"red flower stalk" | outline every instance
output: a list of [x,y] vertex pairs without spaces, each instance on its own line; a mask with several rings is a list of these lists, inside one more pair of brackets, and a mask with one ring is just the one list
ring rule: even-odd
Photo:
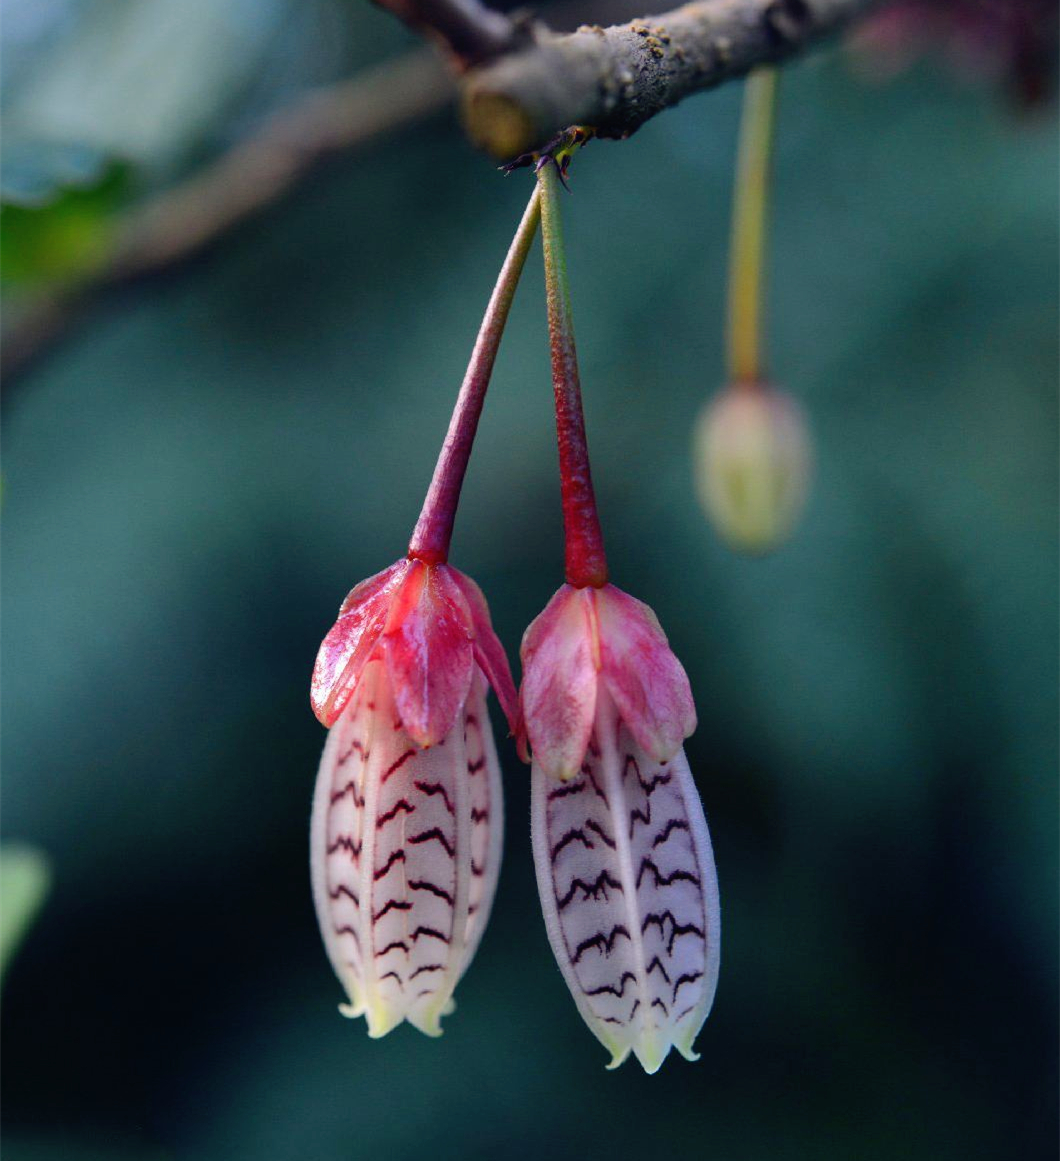
[[606,585],[608,573],[592,481],[585,430],[561,225],[556,190],[559,180],[559,164],[547,159],[538,169],[545,261],[546,292],[565,534],[566,577],[569,582],[577,587]]

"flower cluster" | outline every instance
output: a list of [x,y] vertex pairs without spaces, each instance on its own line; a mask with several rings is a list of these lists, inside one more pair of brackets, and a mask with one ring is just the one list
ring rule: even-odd
[[[632,1052],[650,1074],[659,1068],[672,1046],[691,1061],[694,1040],[711,1007],[718,975],[720,923],[716,875],[706,821],[682,746],[697,721],[688,679],[650,608],[610,584],[589,466],[558,214],[557,189],[570,152],[544,157],[535,189],[490,302],[428,495],[406,557],[352,590],[320,649],[312,682],[313,710],[330,731],[318,774],[311,829],[313,893],[326,950],[349,1001],[341,1011],[366,1018],[370,1036],[382,1036],[403,1021],[436,1036],[486,926],[496,886],[502,847],[502,785],[485,698],[492,687],[532,772],[532,842],[545,925],[560,970],[586,1023],[619,1064]],[[527,630],[522,645],[523,681],[518,694],[479,587],[447,562],[456,505],[495,355],[519,274],[540,221],[543,236],[566,545],[566,582]]]

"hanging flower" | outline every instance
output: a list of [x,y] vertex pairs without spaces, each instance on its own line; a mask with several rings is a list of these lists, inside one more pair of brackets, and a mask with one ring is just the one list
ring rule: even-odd
[[311,828],[311,861],[314,898],[327,952],[351,1002],[341,1010],[349,1016],[366,1015],[370,1036],[380,1037],[404,1019],[429,1035],[438,1035],[456,984],[471,960],[489,914],[499,870],[503,824],[500,773],[486,706],[487,683],[492,684],[514,725],[514,689],[504,652],[492,629],[485,601],[475,583],[451,566],[405,559],[353,589],[322,645],[313,676],[313,707],[330,730],[318,777]]
[[648,1073],[656,1072],[673,1046],[690,1061],[696,1059],[692,1044],[712,1005],[719,969],[720,913],[713,855],[702,807],[681,745],[697,722],[687,679],[651,609],[610,584],[589,466],[556,192],[559,166],[545,161],[538,169],[564,520],[567,582],[523,636],[520,703],[525,745],[532,751],[532,841],[539,891],[550,944],[582,1017],[611,1054],[614,1068],[633,1052]]
[[311,704],[329,733],[318,773],[311,827],[311,871],[315,906],[327,953],[350,1002],[339,1009],[349,1016],[365,1015],[371,1037],[380,1037],[404,1020],[431,1036],[440,1035],[440,1018],[452,1010],[453,991],[474,953],[488,919],[500,865],[503,829],[500,772],[486,706],[487,686],[492,685],[515,732],[516,693],[503,648],[493,632],[485,600],[474,582],[447,563],[457,504],[490,375],[515,288],[540,217],[536,190],[519,226],[486,311],[423,509],[405,558],[353,589],[321,646],[312,678]]
[[719,969],[720,915],[716,875],[707,825],[681,744],[697,721],[687,679],[650,608],[610,584],[599,588],[563,586],[524,636],[521,705],[532,755],[532,837],[538,885],[551,945],[583,1019],[611,1053],[614,1068],[632,1051],[649,1074],[657,1071],[673,1045],[689,1061],[697,1058],[692,1046],[713,1002]]

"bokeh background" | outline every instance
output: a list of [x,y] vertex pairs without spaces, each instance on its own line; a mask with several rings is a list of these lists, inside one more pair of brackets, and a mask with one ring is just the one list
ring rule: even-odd
[[[728,211],[740,85],[688,100],[622,144],[594,143],[577,159],[565,221],[591,444],[614,581],[654,605],[692,679],[701,723],[688,748],[714,836],[724,912],[722,982],[694,1067],[674,1058],[652,1079],[629,1063],[615,1074],[575,1011],[546,945],[529,856],[527,772],[506,742],[507,852],[493,919],[440,1042],[402,1028],[378,1043],[335,1012],[341,997],[315,930],[306,870],[309,801],[323,733],[307,706],[314,652],[348,587],[400,556],[420,504],[487,295],[530,186],[526,172],[505,179],[466,143],[448,107],[338,154],[186,260],[67,301],[54,295],[98,274],[123,215],[211,164],[294,99],[416,47],[388,16],[352,0],[143,0],[139,3],[5,0],[5,312],[31,353],[5,376],[3,487],[3,838],[36,845],[51,859],[52,891],[7,973],[3,998],[4,1161],[359,1161],[701,1157],[727,1161],[1047,1158],[1057,1147],[1057,158],[1055,110],[1018,107],[983,70],[947,71],[934,56],[888,77],[837,45],[783,73],[769,308],[772,371],[810,413],[818,463],[809,510],[793,541],[767,559],[739,559],[718,543],[693,497],[690,435],[697,411],[720,385]],[[513,661],[522,631],[561,581],[562,553],[541,273],[534,257],[512,313],[458,519],[453,561],[480,581]]]

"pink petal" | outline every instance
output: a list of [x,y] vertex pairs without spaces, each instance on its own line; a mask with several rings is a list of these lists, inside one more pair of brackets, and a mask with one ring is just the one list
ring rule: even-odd
[[672,757],[695,728],[696,714],[687,675],[671,649],[654,613],[648,606],[613,586],[608,585],[595,592],[600,646],[601,674],[625,722],[640,746],[656,761],[665,762]]
[[385,622],[391,594],[400,584],[409,562],[402,560],[359,584],[348,594],[341,607],[338,619],[321,644],[315,664],[311,682],[311,702],[314,712],[324,726],[331,728],[352,696],[363,669],[376,647]]
[[532,750],[534,763],[551,777],[567,780],[579,771],[589,743],[596,703],[597,675],[594,659],[593,624],[590,590],[578,590],[565,584],[526,631],[522,645],[523,679],[520,696],[523,721]]
[[474,653],[475,659],[495,692],[513,735],[518,734],[518,703],[516,690],[505,651],[493,629],[487,603],[478,585],[469,577],[450,566],[446,571],[450,581],[458,587],[470,610],[474,632]]
[[437,745],[449,732],[468,697],[474,666],[472,643],[474,635],[470,610],[460,590],[446,582],[444,565],[429,566],[417,560],[410,561],[405,580],[392,602],[383,636],[397,711],[406,731],[419,746]]

